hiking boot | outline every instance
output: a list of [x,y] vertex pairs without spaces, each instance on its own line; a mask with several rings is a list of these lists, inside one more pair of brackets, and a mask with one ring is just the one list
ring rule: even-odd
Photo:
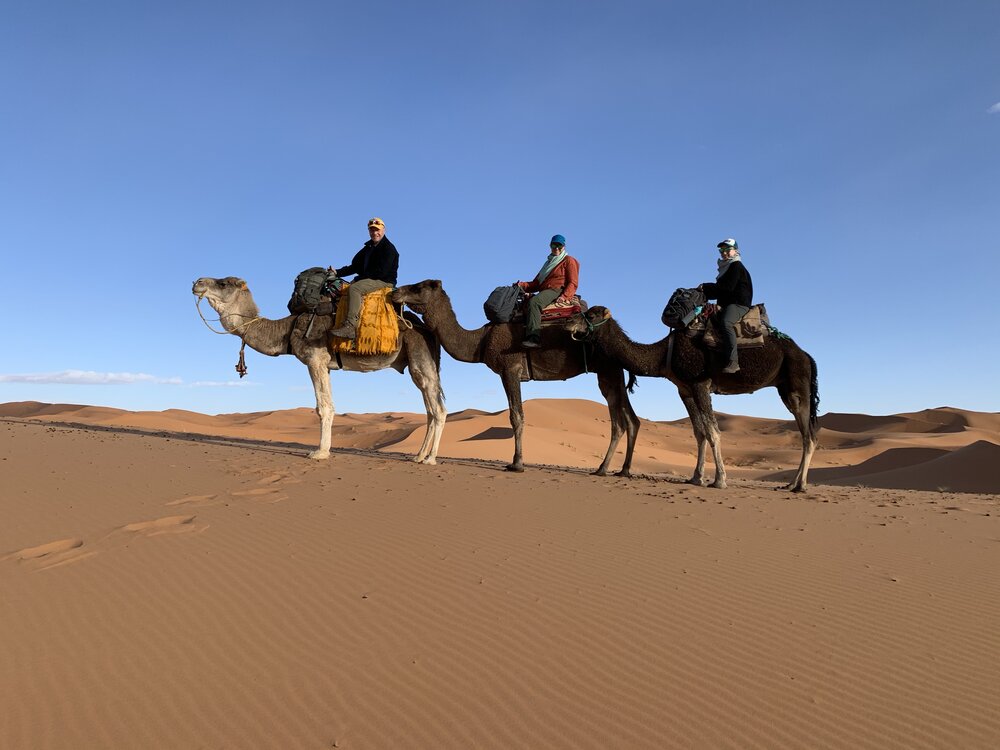
[[540,348],[540,336],[536,335],[528,335],[522,342],[522,346],[526,348]]
[[740,366],[738,362],[731,362],[721,371],[724,373],[730,374],[740,372]]
[[349,322],[346,322],[341,325],[333,329],[329,332],[331,336],[351,340],[355,339],[356,335],[356,329],[355,325]]

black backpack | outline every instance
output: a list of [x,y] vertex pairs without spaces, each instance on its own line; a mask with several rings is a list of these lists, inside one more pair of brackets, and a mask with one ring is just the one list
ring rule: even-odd
[[333,297],[335,293],[335,282],[337,278],[335,272],[329,269],[318,267],[314,267],[305,270],[296,276],[293,292],[287,306],[290,313],[297,314],[316,311],[317,307],[327,298]]
[[524,296],[523,290],[516,284],[496,288],[489,296],[484,305],[484,311],[488,320],[493,323],[505,323],[510,322]]
[[692,322],[707,302],[707,298],[703,292],[696,288],[690,289],[678,288],[671,296],[662,314],[661,319],[664,324],[673,329],[684,329]]

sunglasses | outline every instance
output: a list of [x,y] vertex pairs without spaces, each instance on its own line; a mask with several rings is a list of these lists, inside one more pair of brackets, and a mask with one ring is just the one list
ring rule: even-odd
[[550,246],[551,249],[559,249],[565,246],[557,243],[551,243]]

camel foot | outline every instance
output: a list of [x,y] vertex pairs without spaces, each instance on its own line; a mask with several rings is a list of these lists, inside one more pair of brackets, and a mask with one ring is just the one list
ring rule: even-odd
[[505,467],[506,471],[512,472],[523,473],[524,469],[523,465],[519,464],[510,464]]
[[616,473],[615,476],[626,478],[631,478],[632,476],[630,470],[624,469],[623,469]]
[[607,474],[607,470],[603,468],[599,468],[590,473],[593,476],[606,476]]
[[425,465],[436,465],[437,463],[435,458],[431,457],[427,457],[420,462],[424,464]]
[[806,491],[806,487],[802,485],[790,485],[785,488],[793,492],[798,493],[802,493]]
[[716,489],[727,489],[727,482],[717,480],[709,486]]
[[308,454],[308,458],[312,460],[324,460],[329,458],[330,452],[329,450],[322,450],[318,449],[313,451]]
[[705,485],[701,477],[693,477],[687,481],[687,483],[696,486],[700,487]]

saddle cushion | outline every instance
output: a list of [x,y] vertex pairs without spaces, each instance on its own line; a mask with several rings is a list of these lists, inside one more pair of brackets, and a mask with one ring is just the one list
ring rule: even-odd
[[[766,310],[762,303],[751,307],[747,314],[736,323],[737,348],[751,348],[764,346],[764,337],[768,332],[769,321]],[[721,346],[721,334],[717,325],[705,316],[700,314],[685,330],[685,334],[693,338],[700,338],[705,345],[713,349]]]
[[[366,294],[363,300],[356,338],[351,340],[330,336],[329,347],[334,352],[368,355],[393,353],[399,349],[399,326],[397,313],[389,300],[393,288],[385,288]],[[346,318],[349,306],[346,285],[339,299],[335,321],[335,326],[341,325]]]
[[[587,303],[577,295],[563,302],[554,302],[541,310],[541,326],[565,323],[568,319],[579,313],[585,312],[588,308]],[[512,318],[511,322],[524,323],[526,316],[525,312],[527,301]]]

